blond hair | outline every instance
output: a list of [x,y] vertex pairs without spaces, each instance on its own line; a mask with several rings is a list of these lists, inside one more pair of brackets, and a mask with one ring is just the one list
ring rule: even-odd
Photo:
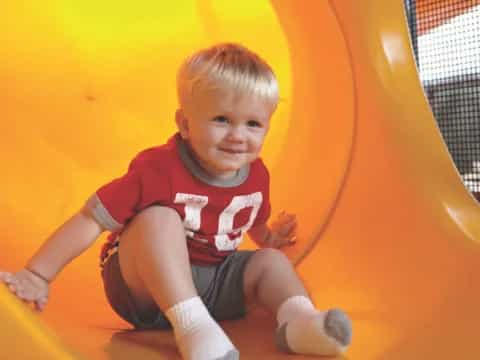
[[256,54],[243,46],[235,43],[222,43],[199,51],[187,58],[180,67],[177,74],[177,92],[179,104],[182,109],[197,92],[220,89],[230,90],[259,97],[275,108],[278,102],[279,96],[278,83],[274,73],[270,66]]

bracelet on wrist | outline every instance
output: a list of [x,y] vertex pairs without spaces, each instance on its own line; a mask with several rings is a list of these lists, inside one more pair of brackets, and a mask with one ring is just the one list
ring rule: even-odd
[[25,270],[26,270],[37,277],[44,281],[48,284],[50,283],[50,280],[49,280],[45,277],[37,272],[38,271],[31,270],[31,269],[26,267]]

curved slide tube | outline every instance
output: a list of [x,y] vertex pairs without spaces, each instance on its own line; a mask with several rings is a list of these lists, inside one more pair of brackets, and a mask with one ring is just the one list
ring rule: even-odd
[[[297,213],[300,224],[298,244],[287,251],[320,307],[341,307],[351,314],[354,324],[354,341],[346,356],[350,359],[476,359],[480,354],[476,344],[480,314],[480,208],[465,189],[447,151],[423,93],[416,70],[401,0],[249,1],[232,2],[197,0],[116,2],[92,1],[4,2],[0,16],[5,25],[1,46],[0,74],[3,82],[0,160],[3,166],[1,182],[2,247],[0,269],[17,270],[52,231],[76,211],[97,187],[124,172],[131,157],[145,147],[161,143],[174,131],[175,91],[175,69],[182,58],[196,48],[220,41],[238,41],[261,53],[274,66],[282,86],[282,102],[276,114],[263,156],[271,170],[274,213],[284,209]],[[50,302],[42,315],[35,314],[0,286],[0,359],[176,359],[172,332],[134,332],[108,306],[102,290],[97,261],[101,240],[66,268],[52,285]],[[223,324],[245,359],[296,359],[278,352],[273,343],[273,318],[257,309],[246,319]]]

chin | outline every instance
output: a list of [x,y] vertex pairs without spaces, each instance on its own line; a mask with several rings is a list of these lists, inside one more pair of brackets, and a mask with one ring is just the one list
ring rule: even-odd
[[239,161],[228,161],[217,162],[216,164],[217,166],[214,165],[215,169],[222,172],[237,171],[246,165],[250,164],[250,163],[254,160],[250,161],[247,159],[243,159]]
[[249,163],[247,162],[245,162],[241,161],[243,162],[238,162],[227,164],[226,164],[222,167],[222,171],[236,171],[240,169],[247,164]]

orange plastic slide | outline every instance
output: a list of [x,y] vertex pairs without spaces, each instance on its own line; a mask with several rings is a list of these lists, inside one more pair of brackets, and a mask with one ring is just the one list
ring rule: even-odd
[[[4,1],[1,6],[2,39],[0,43],[1,113],[1,240],[0,270],[16,271],[51,232],[73,214],[99,186],[124,172],[130,159],[141,149],[164,142],[174,132],[175,70],[182,58],[198,47],[221,41],[238,41],[262,54],[275,68],[281,84],[282,100],[262,155],[271,170],[274,213],[285,209],[297,213],[300,222],[299,243],[288,251],[319,307],[341,307],[351,314],[354,325],[353,344],[344,357],[357,360],[453,359],[480,359],[477,341],[480,316],[480,207],[466,191],[446,149],[422,91],[411,50],[402,0],[240,1],[188,0],[164,1],[144,0],[130,1]],[[178,359],[171,331],[134,332],[112,312],[104,296],[97,261],[102,239],[67,267],[53,284],[47,310],[39,316],[15,298],[0,285],[0,359]],[[222,323],[245,359],[299,359],[304,357],[280,354],[273,342],[274,318],[258,309],[244,320]]]

